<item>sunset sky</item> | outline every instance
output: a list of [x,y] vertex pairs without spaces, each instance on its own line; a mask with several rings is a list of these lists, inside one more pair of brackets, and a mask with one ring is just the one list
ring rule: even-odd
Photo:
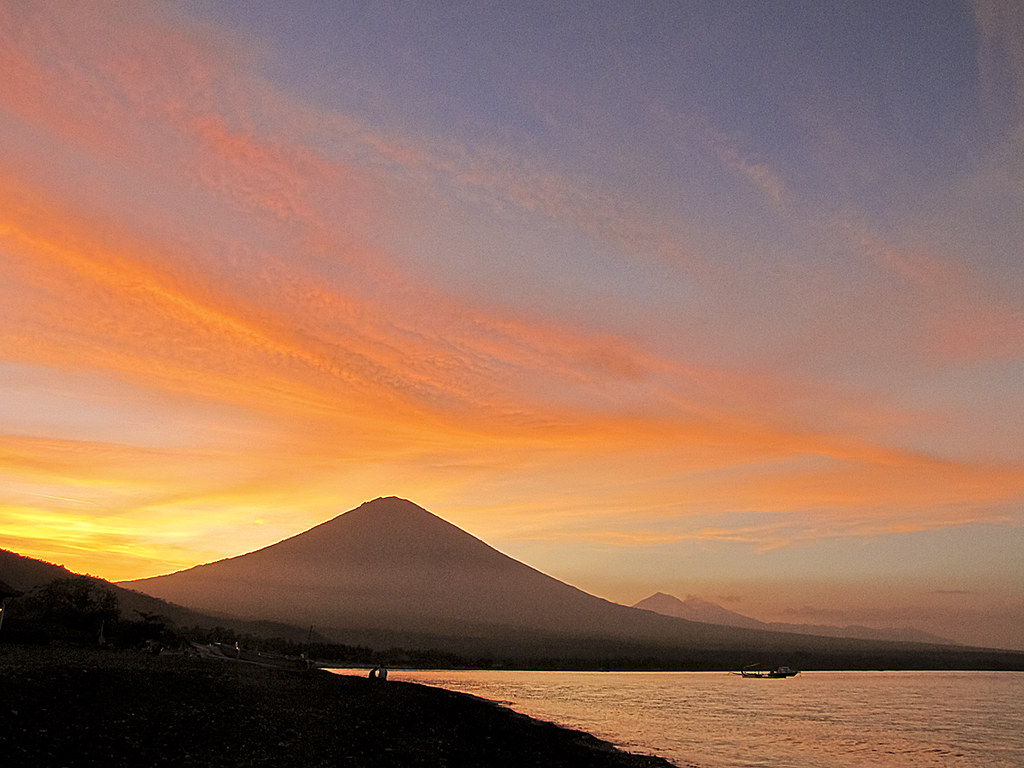
[[762,620],[917,627],[966,642],[1024,649],[1024,8],[1015,2],[425,2],[0,2],[0,547],[114,580],[161,574],[269,545],[381,495],[404,496],[534,567],[602,597],[631,604],[655,591],[699,596]]

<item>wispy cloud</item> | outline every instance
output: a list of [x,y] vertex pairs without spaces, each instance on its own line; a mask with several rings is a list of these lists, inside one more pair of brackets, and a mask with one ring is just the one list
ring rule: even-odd
[[[645,546],[688,540],[744,542],[765,549],[816,539],[1007,519],[1006,506],[1024,496],[1024,468],[1010,456],[954,458],[912,447],[890,434],[928,419],[926,406],[907,406],[795,356],[745,364],[729,342],[785,349],[780,317],[799,329],[788,340],[826,358],[856,357],[863,329],[827,320],[896,304],[922,332],[903,331],[891,347],[902,353],[926,342],[921,358],[1018,355],[1024,335],[1018,310],[993,301],[964,265],[926,248],[899,246],[860,224],[832,223],[841,236],[827,242],[868,264],[867,295],[807,297],[809,284],[827,284],[848,265],[732,253],[750,272],[723,261],[731,240],[699,248],[642,198],[491,142],[473,146],[428,134],[375,128],[355,117],[301,102],[261,78],[255,57],[228,34],[182,20],[156,5],[62,8],[8,4],[0,8],[0,67],[0,126],[14,151],[0,156],[0,354],[4,361],[64,375],[88,373],[140,413],[160,401],[160,423],[180,423],[178,439],[156,448],[126,421],[92,440],[27,428],[0,437],[0,526],[31,552],[118,552],[125,576],[149,557],[166,565],[262,545],[370,496],[393,492],[479,510],[480,534],[526,520],[535,538],[569,536],[616,545]],[[652,260],[699,297],[646,334],[594,321],[601,304],[562,314],[488,300],[424,266],[416,254],[418,225],[439,217],[452,222],[451,249],[482,247],[457,239],[469,231],[496,239],[511,226],[552,232],[552,240],[611,255],[598,267],[619,274]],[[704,134],[716,158],[776,206],[795,210],[782,174],[721,138]],[[225,532],[256,516],[269,525],[238,540]],[[807,239],[832,237],[826,225],[808,225]],[[719,518],[714,526],[689,522],[697,514]],[[66,407],[87,408],[91,390]]]

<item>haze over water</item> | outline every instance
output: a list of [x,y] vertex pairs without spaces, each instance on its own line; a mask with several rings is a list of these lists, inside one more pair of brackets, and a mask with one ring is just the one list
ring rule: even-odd
[[942,672],[806,673],[788,680],[748,680],[724,673],[667,673],[393,670],[390,677],[462,691],[507,704],[516,711],[587,731],[632,751],[656,754],[686,768],[860,768],[867,765],[888,768],[1019,768],[1024,762],[1024,675],[1017,673]]

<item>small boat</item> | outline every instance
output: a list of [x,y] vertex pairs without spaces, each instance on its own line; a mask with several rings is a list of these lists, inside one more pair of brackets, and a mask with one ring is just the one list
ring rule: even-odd
[[756,669],[759,665],[750,665],[738,673],[734,673],[746,678],[778,679],[791,677],[799,674],[799,671],[786,666],[781,666],[774,669]]

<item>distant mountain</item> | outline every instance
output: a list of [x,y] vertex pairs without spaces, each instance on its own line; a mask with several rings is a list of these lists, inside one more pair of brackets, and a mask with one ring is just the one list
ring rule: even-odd
[[[95,577],[89,576],[96,583],[115,593],[123,617],[127,619],[137,619],[139,614],[152,614],[165,617],[178,626],[212,628],[221,626],[243,633],[249,633],[266,637],[280,637],[298,642],[305,640],[308,636],[308,630],[286,624],[261,621],[243,621],[228,615],[213,616],[204,614],[144,593],[125,588]],[[35,587],[42,586],[56,580],[82,576],[61,566],[0,549],[0,579],[21,592],[28,592]]]
[[657,592],[632,606],[666,615],[693,621],[780,632],[831,637],[843,637],[870,640],[957,645],[954,641],[910,627],[902,628],[875,628],[856,625],[839,626],[764,622],[736,613],[716,604],[690,595],[684,600],[661,592]]
[[572,587],[511,558],[409,501],[391,497],[376,499],[296,536],[254,552],[166,575],[122,584],[203,612],[273,620],[301,626],[314,625],[319,632],[337,642],[440,649],[533,658],[670,658],[683,665],[738,664],[769,657],[784,659],[821,657],[836,665],[872,655],[874,667],[883,660],[919,658],[922,646],[901,646],[840,638],[826,638],[696,622],[612,603]]
[[684,600],[662,592],[658,592],[633,605],[633,607],[656,612],[663,615],[672,616],[698,622],[757,629],[769,629],[765,623],[736,613],[714,603],[695,597],[689,596]]

